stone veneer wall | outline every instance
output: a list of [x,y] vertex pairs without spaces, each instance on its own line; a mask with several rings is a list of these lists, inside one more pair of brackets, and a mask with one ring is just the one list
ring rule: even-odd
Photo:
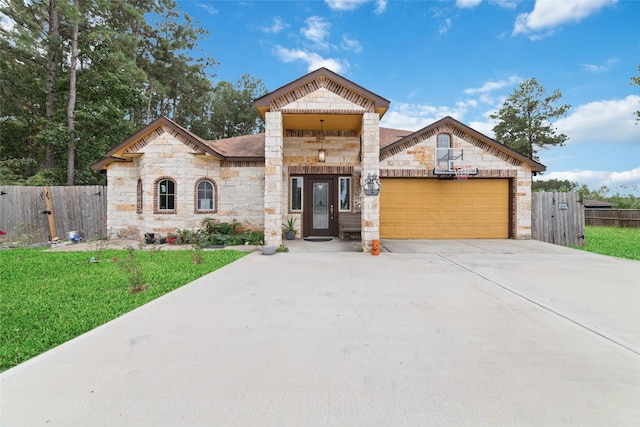
[[280,246],[282,242],[282,226],[283,218],[282,211],[283,189],[283,129],[282,116],[281,112],[266,112],[265,155],[265,170],[264,195],[263,199],[264,203],[264,223],[265,245],[276,246]]
[[[379,176],[380,172],[379,155],[380,157],[379,120],[379,115],[376,113],[365,113],[363,116],[362,129],[362,167],[360,187],[364,184],[365,178],[370,174]],[[372,245],[372,241],[379,239],[379,226],[380,196],[362,196],[362,229],[361,233],[362,245],[365,252],[370,251]]]
[[[248,163],[221,162],[212,158],[202,158],[193,154],[191,149],[166,132],[156,138],[140,149],[141,156],[133,159],[133,162],[117,162],[110,165],[107,171],[108,185],[108,224],[109,232],[118,237],[140,239],[148,232],[165,235],[178,229],[195,229],[201,227],[201,221],[207,217],[213,217],[225,222],[235,220],[252,229],[263,230],[264,167],[262,162]],[[154,213],[154,183],[161,177],[167,177],[176,181],[176,213]],[[203,178],[214,180],[217,191],[217,212],[196,213],[196,182]],[[141,214],[136,213],[138,179],[142,179],[143,189],[143,210]]]
[[[297,237],[302,237],[303,223],[302,212],[291,212],[290,207],[290,177],[299,173],[290,174],[292,167],[297,171],[304,170],[304,174],[335,174],[336,169],[351,172],[342,176],[351,176],[351,211],[358,211],[360,194],[359,187],[359,174],[360,168],[359,163],[360,143],[358,137],[347,137],[327,136],[322,144],[316,141],[316,137],[287,137],[284,141],[284,171],[282,184],[284,191],[281,210],[286,213],[286,217],[296,218]],[[326,160],[323,164],[318,162],[318,151],[322,146],[326,151]]]
[[380,161],[381,176],[388,177],[427,177],[436,178],[433,173],[434,165],[434,150],[437,144],[437,133],[449,133],[452,138],[452,148],[475,150],[479,175],[468,179],[496,178],[505,178],[511,180],[512,214],[512,236],[517,239],[527,239],[532,237],[531,224],[531,196],[532,168],[528,165],[521,162],[483,144],[471,137],[467,137],[454,129],[447,126],[420,142]]

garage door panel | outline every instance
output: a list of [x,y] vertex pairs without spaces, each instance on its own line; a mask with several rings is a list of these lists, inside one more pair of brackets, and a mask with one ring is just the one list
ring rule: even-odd
[[508,238],[509,212],[509,203],[508,180],[492,179],[472,179],[465,183],[454,181],[442,181],[431,179],[397,179],[387,178],[383,180],[383,189],[381,193],[380,234],[381,238]]

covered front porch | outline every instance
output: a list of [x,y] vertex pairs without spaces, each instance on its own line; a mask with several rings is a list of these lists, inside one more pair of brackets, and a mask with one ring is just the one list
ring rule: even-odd
[[265,144],[265,185],[264,212],[265,244],[279,246],[282,242],[282,226],[290,217],[296,220],[297,239],[307,236],[339,237],[339,215],[360,213],[361,247],[368,251],[373,240],[379,238],[379,195],[364,195],[362,187],[367,176],[379,176],[380,137],[379,120],[388,108],[388,101],[325,69],[320,69],[255,101],[256,107],[266,121]]

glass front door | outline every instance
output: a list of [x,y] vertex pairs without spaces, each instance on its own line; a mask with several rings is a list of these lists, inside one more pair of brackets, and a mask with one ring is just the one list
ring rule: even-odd
[[337,216],[338,206],[337,202],[336,177],[314,177],[305,179],[305,193],[311,197],[305,197],[304,218],[304,236],[337,236]]
[[313,228],[319,230],[325,230],[329,228],[329,221],[330,207],[328,182],[314,182],[312,185],[313,211]]

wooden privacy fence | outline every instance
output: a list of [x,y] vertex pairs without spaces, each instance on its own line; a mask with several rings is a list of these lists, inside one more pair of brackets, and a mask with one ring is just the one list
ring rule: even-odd
[[40,187],[18,186],[0,186],[0,230],[8,234],[0,236],[0,241],[10,242],[31,243],[44,242],[55,237],[66,240],[69,232],[76,231],[83,235],[85,239],[93,239],[107,234],[106,226],[107,206],[106,186],[52,186]]
[[578,193],[546,192],[534,192],[532,196],[532,234],[534,239],[550,243],[566,246],[584,246],[584,231],[585,219],[583,206]]
[[593,226],[608,226],[619,227],[640,228],[640,209],[585,209],[585,219],[586,225]]

